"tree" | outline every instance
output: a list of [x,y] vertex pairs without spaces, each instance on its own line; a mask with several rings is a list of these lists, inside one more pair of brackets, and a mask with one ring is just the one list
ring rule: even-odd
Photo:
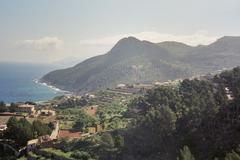
[[179,156],[178,160],[195,160],[195,159],[190,150],[187,146],[184,146],[182,150],[180,150],[180,158]]
[[52,131],[54,128],[54,123],[53,122],[49,122],[48,125],[48,126]]
[[31,101],[26,101],[25,104],[34,105],[36,105],[36,103]]
[[19,119],[21,120],[17,120],[16,117],[12,117],[8,120],[7,125],[7,129],[4,133],[4,137],[10,139],[15,140],[18,144],[22,145],[26,145],[27,141],[31,139],[35,138],[39,136],[45,135],[50,133],[51,131],[47,124],[43,124],[42,122],[38,121],[37,120],[33,122],[33,125],[24,118]]
[[92,159],[90,154],[87,152],[81,151],[77,151],[73,153],[72,152],[71,157],[72,157],[79,160],[91,160]]
[[76,122],[73,127],[76,129],[80,129],[78,130],[83,131],[88,127],[94,126],[96,122],[96,120],[92,117],[88,115],[82,111],[83,112],[80,112],[78,116],[78,120]]
[[[21,118],[18,122],[17,132],[15,134],[18,133],[16,138],[15,140],[21,145],[26,145],[27,141],[35,137],[34,136],[32,125],[24,118]],[[11,133],[13,134],[15,133]]]
[[8,109],[6,105],[3,101],[0,101],[0,112],[4,112],[8,111]]
[[111,134],[109,133],[104,133],[101,137],[101,145],[104,146],[102,147],[106,149],[110,149],[114,148],[114,140]]
[[121,149],[123,146],[124,148],[124,137],[120,135],[118,135],[113,139],[115,139],[114,143],[115,141],[115,147]]
[[7,123],[7,127],[9,128],[17,126],[18,120],[17,121],[16,117],[10,117]]
[[18,119],[17,121],[16,117],[13,117],[9,118],[9,119],[7,123],[7,129],[4,133],[4,137],[5,137],[9,139],[17,139],[17,134],[15,133],[18,133]]
[[37,136],[41,136],[46,135],[51,133],[51,129],[49,128],[47,124],[43,124],[42,122],[38,120],[34,120],[32,124],[33,130],[33,132],[37,134]]
[[138,117],[137,122],[128,132],[127,136],[125,138],[125,145],[123,150],[128,152],[127,154],[131,153],[137,160],[140,156],[142,159],[146,159],[153,154],[157,154],[161,157],[167,157],[164,159],[172,159],[176,158],[177,147],[175,137],[175,132],[174,134],[175,128],[176,116],[174,112],[167,106],[163,106],[156,109],[152,108],[145,116]]
[[0,101],[0,106],[5,106],[6,104],[2,101]]

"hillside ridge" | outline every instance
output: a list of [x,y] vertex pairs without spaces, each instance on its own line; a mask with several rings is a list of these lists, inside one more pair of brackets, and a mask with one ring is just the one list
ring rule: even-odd
[[61,89],[81,93],[114,87],[120,83],[126,83],[130,84],[135,83],[151,83],[155,81],[164,81],[182,78],[187,78],[195,75],[208,73],[223,69],[224,68],[231,68],[239,65],[240,57],[240,37],[225,36],[208,45],[193,47],[180,42],[169,41],[158,43],[154,43],[147,41],[138,39],[134,37],[127,37],[119,40],[111,50],[105,54],[90,58],[70,68],[53,71],[42,77],[41,81],[55,86]]

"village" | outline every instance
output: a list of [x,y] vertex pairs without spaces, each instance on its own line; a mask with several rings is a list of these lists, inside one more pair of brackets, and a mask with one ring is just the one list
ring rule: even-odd
[[[90,117],[97,117],[97,113],[103,114],[108,108],[102,106],[108,105],[113,103],[123,105],[122,110],[118,111],[112,111],[113,113],[105,116],[103,121],[113,118],[115,116],[119,116],[121,112],[126,111],[126,106],[130,98],[128,97],[133,97],[139,94],[143,94],[149,89],[153,88],[160,85],[168,85],[174,83],[169,81],[164,83],[156,82],[153,84],[136,84],[132,85],[124,84],[119,84],[113,89],[108,89],[104,92],[96,93],[88,93],[82,96],[68,95],[57,97],[51,100],[43,102],[38,103],[30,102],[22,102],[7,104],[2,103],[0,106],[1,107],[0,114],[0,135],[2,135],[8,128],[7,124],[9,119],[12,117],[19,119],[23,118],[32,123],[34,120],[38,120],[46,124],[52,123],[53,125],[52,132],[49,134],[37,137],[33,139],[28,140],[25,146],[21,146],[15,145],[13,141],[9,141],[8,139],[0,139],[0,143],[4,149],[12,149],[17,157],[24,152],[24,153],[29,152],[39,147],[44,147],[54,145],[54,141],[55,142],[62,139],[69,139],[73,140],[80,139],[102,132],[118,127],[125,127],[127,122],[123,122],[123,124],[114,124],[117,122],[109,122],[105,123],[101,122],[97,122],[91,125],[86,127],[82,130],[74,128],[74,124],[77,120],[78,114],[83,111],[84,113]],[[67,110],[74,111],[76,114],[66,114],[65,111]],[[174,81],[175,84],[180,81]]]
[[[127,105],[135,97],[145,94],[147,90],[155,88],[159,86],[176,86],[183,80],[179,79],[179,80],[163,82],[157,82],[150,84],[135,84],[131,85],[127,84],[119,84],[113,89],[108,89],[104,91],[101,91],[84,94],[83,96],[69,95],[60,96],[50,100],[38,103],[30,102],[5,104],[1,101],[0,108],[0,144],[3,148],[3,150],[12,150],[15,156],[18,157],[34,151],[39,151],[39,149],[54,148],[63,140],[74,141],[88,138],[94,135],[106,132],[116,129],[125,128],[131,120],[123,117],[123,113],[127,111]],[[15,117],[17,119],[25,119],[29,122],[32,123],[37,120],[45,124],[51,124],[51,133],[39,136],[28,140],[24,146],[16,145],[16,142],[3,137],[4,133],[8,130],[8,122],[11,117]],[[231,91],[227,88],[224,89],[229,100],[233,100]],[[207,76],[200,76],[192,78],[203,79],[208,79],[209,75]]]
[[[72,116],[64,113],[65,110],[76,110],[78,114],[83,111],[87,116],[95,118],[97,114],[99,106],[104,105],[107,103],[112,103],[119,94],[122,99],[120,103],[125,102],[123,99],[130,94],[137,94],[137,92],[131,92],[132,88],[125,89],[125,85],[120,84],[116,88],[116,90],[108,91],[111,94],[107,95],[101,94],[101,96],[90,93],[83,95],[85,96],[64,95],[66,96],[57,97],[51,100],[39,103],[29,102],[22,102],[7,104],[1,102],[0,107],[0,144],[3,150],[11,150],[17,158],[18,157],[32,151],[40,148],[53,147],[56,143],[58,141],[63,139],[74,140],[82,139],[97,134],[101,132],[107,131],[107,127],[102,124],[98,122],[84,128],[84,130],[74,128],[73,126],[77,119],[71,120],[65,120],[68,119]],[[17,119],[25,119],[31,123],[36,120],[38,120],[46,124],[53,124],[52,130],[50,134],[43,135],[27,141],[26,145],[22,146],[15,143],[18,143],[8,139],[6,139],[2,136],[8,129],[8,122],[11,117],[15,117]],[[117,95],[116,97],[108,95]],[[139,91],[138,87],[135,91]]]
[[[0,139],[0,144],[5,148],[12,149],[17,157],[22,153],[22,151],[28,152],[34,150],[36,147],[41,146],[48,146],[52,144],[59,139],[68,138],[75,139],[79,139],[90,136],[91,134],[95,134],[102,131],[102,129],[101,125],[92,126],[87,128],[86,132],[75,131],[63,130],[60,129],[59,122],[57,119],[56,111],[45,108],[44,108],[42,104],[17,103],[12,106],[10,106],[14,104],[6,104],[6,108],[12,108],[11,112],[0,112],[0,134],[7,130],[8,129],[7,124],[8,120],[12,117],[16,117],[18,119],[24,118],[30,122],[32,122],[37,119],[38,120],[40,120],[45,123],[52,123],[53,125],[53,129],[50,135],[44,135],[28,141],[27,142],[26,146],[21,146],[21,148],[15,148],[13,147],[18,145],[16,145],[12,146],[12,141],[10,141],[6,139]],[[96,111],[96,107],[89,107],[86,112],[90,115],[94,115]]]

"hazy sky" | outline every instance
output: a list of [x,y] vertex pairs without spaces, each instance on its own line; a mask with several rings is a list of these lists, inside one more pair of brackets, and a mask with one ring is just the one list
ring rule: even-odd
[[69,59],[73,58],[80,59],[84,59],[91,56],[105,53],[120,39],[127,36],[133,36],[155,42],[160,42],[166,40],[172,40],[181,41],[191,45],[204,44],[209,44],[221,36],[225,35],[240,36],[240,0],[0,0],[0,61],[41,62],[51,62],[63,59]]

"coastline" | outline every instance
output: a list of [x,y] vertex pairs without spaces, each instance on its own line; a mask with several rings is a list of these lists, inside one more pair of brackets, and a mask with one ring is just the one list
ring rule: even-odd
[[37,79],[32,80],[34,81],[34,83],[44,86],[45,86],[51,89],[52,90],[56,91],[54,92],[59,92],[65,94],[73,94],[73,93],[69,91],[63,90],[52,85],[48,84],[44,82],[41,82]]

